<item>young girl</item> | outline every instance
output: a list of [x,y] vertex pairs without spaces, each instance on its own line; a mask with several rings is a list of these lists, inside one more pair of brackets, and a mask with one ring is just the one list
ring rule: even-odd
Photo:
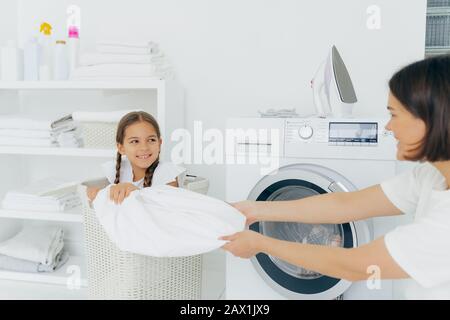
[[[110,183],[115,185],[110,188],[110,197],[116,204],[120,204],[132,191],[154,185],[166,184],[177,187],[182,186],[185,172],[184,168],[175,165],[169,162],[161,162],[159,159],[162,141],[159,126],[156,120],[150,114],[141,111],[139,112],[131,112],[125,115],[119,122],[116,137],[116,141],[118,150],[116,161],[111,161],[103,165],[104,172]],[[92,187],[87,190],[89,199],[93,201],[100,189]]]
[[223,248],[240,257],[248,258],[260,252],[276,257],[295,265],[333,277],[353,281],[369,279],[368,267],[374,265],[380,267],[382,279],[411,279],[402,283],[406,286],[401,294],[404,298],[421,299],[450,299],[450,54],[420,61],[410,65],[397,72],[389,82],[390,92],[387,105],[392,117],[385,129],[392,131],[397,141],[397,159],[423,162],[411,172],[407,172],[382,183],[356,192],[325,194],[292,201],[261,202],[245,201],[233,205],[246,216],[248,223],[259,221],[287,221],[305,223],[337,224],[380,216],[399,215],[404,213],[414,215],[414,222],[397,228],[372,242],[357,248],[347,249],[291,242],[270,238],[254,231],[245,231],[222,238],[229,241]]

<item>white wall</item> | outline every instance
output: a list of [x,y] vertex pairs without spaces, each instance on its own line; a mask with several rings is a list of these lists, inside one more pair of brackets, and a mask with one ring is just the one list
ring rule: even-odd
[[[307,1],[289,0],[140,0],[115,1],[106,0],[19,0],[19,34],[22,41],[32,30],[36,30],[44,19],[53,22],[57,35],[64,36],[65,10],[68,4],[79,4],[82,10],[82,29],[81,34],[84,50],[92,49],[96,39],[135,40],[145,39],[157,41],[170,57],[175,67],[178,78],[186,90],[186,121],[188,128],[193,129],[193,120],[202,120],[204,128],[223,128],[226,117],[257,115],[257,109],[296,107],[300,115],[313,113],[312,97],[309,82],[332,44],[336,44],[351,74],[360,103],[355,110],[355,115],[379,115],[385,113],[387,90],[386,82],[395,70],[405,64],[424,57],[426,0],[348,0],[344,1],[326,0]],[[211,178],[211,194],[224,197],[224,166],[194,166],[194,172]],[[368,15],[366,11],[371,4],[381,8],[381,30],[369,30],[366,25]],[[8,20],[14,8],[3,0],[0,15]],[[0,41],[6,36],[0,32]]]

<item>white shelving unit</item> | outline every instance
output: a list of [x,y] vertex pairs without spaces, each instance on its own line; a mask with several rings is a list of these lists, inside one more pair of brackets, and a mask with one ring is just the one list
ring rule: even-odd
[[438,1],[428,0],[427,19],[426,46],[425,53],[426,57],[450,53],[450,1]]
[[[167,157],[172,147],[169,134],[176,128],[184,128],[184,98],[183,91],[176,81],[148,79],[136,80],[128,80],[88,81],[10,82],[0,82],[0,110],[1,114],[38,112],[42,111],[49,114],[65,112],[70,113],[74,111],[99,111],[131,109],[143,109],[157,118],[164,141],[161,158]],[[69,261],[54,273],[25,273],[0,270],[0,292],[12,292],[5,298],[18,299],[29,297],[29,291],[33,290],[35,298],[56,299],[77,299],[86,297],[85,289],[87,285],[83,240],[81,207],[63,213],[4,210],[0,208],[0,236],[1,241],[7,238],[1,232],[7,230],[12,235],[12,230],[18,223],[61,224],[67,236],[67,249],[71,255]],[[78,181],[95,178],[101,175],[100,164],[115,157],[116,149],[58,148],[8,146],[0,146],[0,174],[3,178],[0,190],[1,200],[8,189],[20,187],[34,178],[62,174],[69,179]],[[77,292],[67,287],[71,276],[69,270],[72,266],[79,269],[81,280],[81,287]],[[11,231],[4,226],[11,224]]]

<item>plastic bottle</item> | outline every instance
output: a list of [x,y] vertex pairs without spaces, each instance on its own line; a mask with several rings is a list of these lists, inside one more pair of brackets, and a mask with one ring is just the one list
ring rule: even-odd
[[1,71],[1,79],[4,81],[18,81],[23,80],[23,51],[17,47],[16,42],[10,39],[7,43],[6,47],[2,47],[0,51],[1,61],[0,59]]
[[55,49],[54,62],[54,80],[67,80],[69,77],[69,63],[67,49],[66,45],[66,41],[61,40],[57,40],[59,41],[56,41]]
[[40,81],[47,81],[52,80],[53,72],[53,43],[51,37],[51,32],[52,28],[50,24],[44,22],[41,26],[40,30],[41,34],[40,41],[41,50],[40,54],[39,77]]
[[77,26],[70,26],[68,29],[68,45],[69,65],[70,73],[71,73],[78,67],[79,63],[79,49],[80,43],[79,34],[79,30]]
[[24,44],[24,80],[29,81],[39,81],[39,72],[40,58],[39,54],[40,50],[40,46],[36,37],[32,37]]

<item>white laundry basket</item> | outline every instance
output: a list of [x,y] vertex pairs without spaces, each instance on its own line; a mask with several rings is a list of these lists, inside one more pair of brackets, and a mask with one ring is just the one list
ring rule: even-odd
[[[87,186],[105,187],[109,182],[105,179],[89,181],[81,184],[78,189],[82,201],[87,262],[88,295],[90,299],[121,299],[132,300],[153,299],[157,300],[200,299],[202,283],[202,255],[184,257],[168,258],[160,258],[141,255],[119,250],[110,240],[97,219],[86,193]],[[184,187],[193,190],[201,185],[204,187],[196,190],[206,193],[205,185],[206,179],[196,178],[194,186],[189,186],[190,182],[186,180]]]
[[83,141],[84,148],[110,149],[116,147],[116,132],[118,123],[95,122],[79,121],[78,125],[81,129],[81,133]]

